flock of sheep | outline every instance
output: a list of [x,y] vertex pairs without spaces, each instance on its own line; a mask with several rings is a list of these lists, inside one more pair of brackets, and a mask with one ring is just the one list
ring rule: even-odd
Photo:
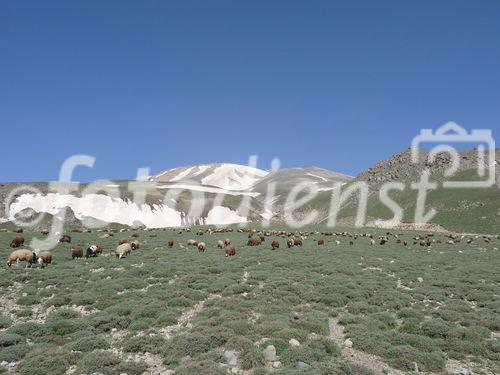
[[[293,232],[274,230],[265,231],[246,228],[236,230],[248,233],[247,246],[261,246],[265,241],[266,237],[280,237],[286,240],[287,247],[301,246],[311,236],[315,236],[314,241],[320,246],[329,242],[342,243],[337,239],[328,240],[329,237],[347,237],[351,246],[360,237],[368,238],[371,245],[379,244],[384,245],[391,242],[407,246],[409,241],[400,239],[398,234],[389,232],[375,238],[373,234],[365,233],[341,232],[319,232],[315,231]],[[435,244],[444,242],[451,245],[464,241],[469,244],[481,238],[487,243],[491,242],[492,236],[453,235],[453,234],[446,235],[444,241],[435,237],[434,234],[414,235],[412,244],[429,247]],[[34,264],[39,264],[42,268],[52,262],[52,253],[48,251],[37,252],[26,249],[16,249],[9,255],[7,265],[18,264],[24,260],[30,268]],[[71,248],[71,259],[86,257],[86,258],[95,257],[102,254],[104,250],[102,245],[90,245],[84,252],[80,245]],[[117,258],[123,258],[127,256],[134,250],[139,249],[140,243],[137,239],[130,241],[126,239],[120,239],[114,253]],[[223,240],[217,240],[217,248],[225,250],[226,257],[236,255],[236,249],[231,243],[231,239],[227,238]],[[220,229],[198,229],[195,235],[200,236],[234,231],[230,228]],[[185,245],[197,248],[199,252],[204,252],[207,247],[206,242],[189,239]],[[11,248],[18,248],[24,245],[25,240],[23,236],[17,234],[10,243]],[[59,239],[60,243],[71,243],[71,236],[64,234]],[[280,249],[280,240],[274,239],[271,243],[271,250]],[[99,238],[106,238],[113,235],[113,231],[109,231]],[[169,240],[165,243],[171,249],[174,245],[174,240]],[[179,234],[192,231],[187,228],[179,230]],[[133,233],[131,237],[139,237],[138,233]],[[183,244],[179,244],[180,248],[186,248]],[[121,232],[127,231],[129,229],[122,229]],[[320,235],[323,239],[317,239]]]

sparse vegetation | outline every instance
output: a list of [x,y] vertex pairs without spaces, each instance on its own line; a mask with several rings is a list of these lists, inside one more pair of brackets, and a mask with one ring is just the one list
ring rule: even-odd
[[[224,351],[235,351],[240,369],[254,369],[256,375],[269,372],[263,352],[267,345],[274,345],[280,365],[275,374],[298,374],[297,363],[303,363],[315,374],[359,374],[367,372],[343,357],[339,345],[332,340],[328,322],[337,316],[355,350],[378,355],[390,366],[410,372],[416,362],[420,371],[443,372],[448,359],[471,361],[485,371],[498,372],[499,353],[498,334],[500,327],[499,313],[498,238],[487,244],[480,237],[471,243],[446,244],[443,235],[435,235],[442,241],[429,247],[413,243],[414,232],[398,233],[408,244],[370,245],[368,238],[360,237],[349,246],[351,238],[339,236],[340,245],[327,236],[311,235],[301,247],[271,251],[271,239],[278,239],[284,246],[285,238],[271,237],[258,247],[244,247],[248,236],[236,232],[203,236],[208,248],[203,252],[178,246],[195,235],[174,230],[138,231],[141,247],[123,260],[109,255],[117,243],[117,236],[98,240],[98,234],[73,233],[73,244],[60,244],[54,251],[54,262],[44,269],[17,267],[6,268],[1,272],[0,361],[15,362],[16,373],[23,375],[62,374],[72,367],[78,373],[141,374],[148,369],[146,356],[155,356],[155,363],[178,374],[227,374]],[[106,252],[97,258],[72,260],[69,251],[71,245],[101,242]],[[238,250],[236,256],[227,258],[216,246],[217,239],[229,237]],[[8,256],[11,233],[0,233],[1,257]],[[313,238],[326,238],[325,246],[316,246]],[[175,239],[176,246],[172,249],[165,246],[166,239]],[[291,347],[289,339],[299,340],[300,346]],[[376,235],[386,234],[382,231],[366,230]],[[27,241],[37,234],[25,233]]]

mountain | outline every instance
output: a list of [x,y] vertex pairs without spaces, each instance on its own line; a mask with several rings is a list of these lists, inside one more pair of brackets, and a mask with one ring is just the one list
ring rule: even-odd
[[268,171],[241,165],[225,163],[213,163],[215,164],[200,165],[174,168],[163,172],[150,178],[150,181],[168,183],[183,184],[181,183],[197,184],[209,187],[215,187],[227,190],[235,190],[239,191],[248,189],[257,182],[270,173]]
[[[414,228],[417,192],[411,185],[419,181],[422,171],[427,170],[431,180],[438,188],[428,191],[425,204],[425,212],[435,208],[436,213],[429,223],[429,227],[469,233],[496,233],[500,225],[500,198],[499,151],[496,149],[495,167],[496,185],[488,188],[443,188],[442,181],[478,181],[477,165],[479,161],[476,150],[462,152],[459,156],[459,168],[451,177],[445,174],[452,161],[448,154],[441,153],[430,159],[427,151],[419,149],[414,150],[418,155],[418,162],[413,162],[410,148],[375,164],[354,178],[346,175],[315,167],[267,170],[227,163],[207,164],[174,168],[152,176],[144,184],[149,188],[143,204],[136,204],[128,184],[134,181],[119,181],[104,187],[119,192],[119,197],[111,197],[101,193],[86,193],[89,184],[81,184],[81,189],[73,194],[62,195],[49,189],[47,184],[41,183],[34,184],[41,194],[16,193],[7,218],[4,214],[6,207],[0,207],[0,226],[7,226],[17,215],[29,218],[40,212],[46,212],[49,218],[58,214],[64,207],[69,207],[71,213],[69,222],[75,226],[94,226],[103,222],[132,226],[139,222],[148,228],[169,227],[203,224],[209,225],[256,222],[269,219],[278,222],[284,222],[289,208],[299,199],[306,196],[306,188],[315,187],[318,194],[293,212],[294,218],[299,221],[314,211],[318,213],[312,223],[323,224],[329,221],[333,187],[339,184],[344,191],[358,183],[365,184],[368,194],[365,225],[372,226]],[[358,195],[351,194],[337,215],[337,225],[349,226],[354,224],[359,202]],[[389,190],[389,197],[403,209],[402,223],[396,223],[392,219],[395,213],[379,198],[380,188],[390,182],[400,182],[401,190]],[[13,189],[18,188],[20,184],[0,184],[0,206]],[[297,193],[291,201],[291,193]]]
[[[425,212],[435,208],[436,213],[429,223],[429,228],[444,229],[464,233],[478,233],[497,234],[500,227],[500,149],[495,149],[495,184],[490,187],[464,188],[446,188],[441,184],[445,181],[473,181],[484,180],[477,172],[478,161],[477,150],[470,150],[459,153],[459,165],[457,171],[450,177],[445,176],[445,172],[451,165],[451,157],[446,153],[437,154],[434,160],[430,160],[428,151],[421,149],[414,150],[419,154],[418,162],[414,163],[411,157],[411,148],[379,162],[372,167],[361,173],[346,186],[359,182],[365,182],[369,188],[369,195],[367,207],[367,225],[374,226],[390,226],[391,222],[382,223],[382,221],[389,220],[395,215],[379,198],[380,187],[386,182],[401,182],[405,188],[401,191],[392,190],[389,195],[396,203],[404,209],[403,224],[399,227],[404,228],[413,227],[417,198],[417,191],[411,188],[411,184],[419,181],[422,171],[427,170],[430,175],[430,182],[437,183],[437,189],[428,190],[425,205]],[[339,213],[339,222],[346,225],[353,225],[359,202],[358,198],[352,197]]]
[[[282,219],[283,206],[291,189],[300,183],[314,185],[321,191],[330,191],[335,182],[348,182],[352,177],[319,168],[294,168],[272,171],[228,163],[215,163],[174,168],[150,177],[145,184],[150,188],[145,198],[145,204],[139,205],[133,203],[133,195],[128,186],[131,181],[120,181],[103,187],[118,191],[121,196],[112,198],[102,193],[84,193],[89,184],[82,184],[80,190],[71,195],[49,191],[48,184],[40,183],[34,184],[41,194],[18,193],[9,209],[9,217],[0,218],[0,222],[11,221],[20,212],[38,213],[45,211],[51,218],[67,206],[75,214],[71,223],[80,226],[90,222],[109,222],[132,226],[134,222],[139,221],[147,227],[170,227],[199,224],[226,224],[269,219]],[[265,207],[267,187],[272,184],[276,186],[276,192],[271,209]],[[19,184],[3,184],[0,188],[0,196],[7,197],[12,189],[17,188]]]

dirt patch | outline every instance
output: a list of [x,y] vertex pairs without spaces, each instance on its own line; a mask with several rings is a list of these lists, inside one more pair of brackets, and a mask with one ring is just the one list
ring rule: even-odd
[[331,318],[329,322],[329,329],[330,331],[329,338],[337,343],[341,350],[342,356],[352,364],[358,367],[363,368],[377,375],[384,375],[388,374],[397,375],[405,375],[402,371],[393,368],[381,360],[379,357],[365,353],[350,347],[351,343],[345,338],[344,327],[339,324],[339,317],[335,318]]

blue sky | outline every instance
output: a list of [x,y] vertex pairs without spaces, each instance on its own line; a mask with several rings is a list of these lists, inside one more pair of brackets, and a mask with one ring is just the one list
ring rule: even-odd
[[312,165],[354,175],[394,153],[404,150],[421,128],[435,128],[452,119],[467,128],[490,128],[498,138],[500,130],[500,4],[497,0],[381,1],[258,1],[109,1],[4,1],[0,8],[0,155],[2,162],[0,181],[56,180],[63,159],[80,152],[97,157],[94,169],[79,168],[76,179],[133,178],[138,167],[150,166],[153,173],[176,166],[219,161],[246,163],[249,155],[258,154],[258,167],[268,168],[273,157],[279,157],[284,167]]

